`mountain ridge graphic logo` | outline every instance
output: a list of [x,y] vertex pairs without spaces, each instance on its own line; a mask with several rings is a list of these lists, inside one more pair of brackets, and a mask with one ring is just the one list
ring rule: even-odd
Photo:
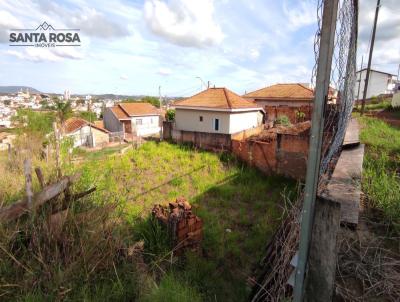
[[35,29],[37,30],[55,30],[54,27],[46,22],[44,22]]

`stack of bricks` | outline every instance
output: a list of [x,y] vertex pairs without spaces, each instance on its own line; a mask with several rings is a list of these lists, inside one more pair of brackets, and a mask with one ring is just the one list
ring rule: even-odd
[[167,226],[175,248],[178,253],[186,249],[198,249],[202,240],[202,230],[203,224],[202,220],[191,211],[191,205],[182,197],[178,197],[175,202],[169,203],[169,207],[165,207],[161,205],[154,205],[152,212],[153,216],[160,222]]

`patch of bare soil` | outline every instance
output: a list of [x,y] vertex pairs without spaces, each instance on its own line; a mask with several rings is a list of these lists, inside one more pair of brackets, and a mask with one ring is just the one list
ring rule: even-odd
[[375,117],[384,121],[392,126],[396,127],[400,127],[400,111],[398,110],[392,110],[384,109],[386,110],[382,110],[371,113],[370,116]]

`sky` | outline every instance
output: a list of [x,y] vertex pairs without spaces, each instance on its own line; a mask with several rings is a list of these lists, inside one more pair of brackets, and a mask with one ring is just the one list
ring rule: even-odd
[[[312,68],[315,61],[313,47],[314,38],[317,27],[317,0],[154,0],[135,1],[121,0],[108,1],[68,0],[61,1],[39,0],[0,0],[0,85],[17,85],[30,86],[44,92],[62,93],[66,88],[73,94],[97,94],[110,93],[132,95],[158,95],[160,85],[162,95],[170,97],[191,95],[199,91],[207,81],[218,87],[226,87],[240,94],[277,83],[292,82],[310,82]],[[382,0],[372,67],[396,74],[400,58],[400,7],[397,0]],[[79,28],[81,47],[59,47],[53,48],[9,47],[9,30],[15,28],[35,28],[45,21],[55,28]],[[358,52],[358,67],[363,53],[365,65],[376,0],[360,0]]]

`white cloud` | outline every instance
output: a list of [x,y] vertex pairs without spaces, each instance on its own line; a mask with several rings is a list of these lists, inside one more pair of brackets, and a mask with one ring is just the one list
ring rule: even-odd
[[252,60],[256,60],[258,59],[260,55],[260,51],[258,49],[252,48],[254,49],[250,49],[249,54],[249,55]]
[[57,48],[52,49],[42,48],[34,48],[28,47],[22,51],[10,50],[4,52],[8,55],[14,56],[20,59],[35,62],[39,62],[48,61],[53,62],[60,61],[64,59],[71,59],[78,60],[83,58],[83,55],[74,49],[72,48],[67,48],[63,49]]
[[123,80],[128,80],[128,76],[123,74],[124,75],[120,75],[120,79]]
[[8,42],[9,38],[8,36],[9,32],[9,29],[20,28],[22,27],[22,23],[13,15],[9,12],[5,10],[0,10],[0,43],[3,42]]
[[160,68],[157,73],[160,75],[165,76],[167,76],[171,74],[172,72],[170,69],[166,68]]
[[[381,2],[381,6],[379,12],[377,26],[372,62],[372,67],[381,71],[396,73],[400,59],[400,8],[398,0],[386,0]],[[363,64],[365,68],[368,57],[369,47],[376,4],[376,0],[365,0],[360,4],[359,23],[358,50],[357,49],[358,59],[357,69],[361,60],[361,56],[364,56]]]
[[171,0],[167,3],[159,0],[146,0],[144,7],[144,17],[147,25],[153,33],[161,37],[174,44],[182,46],[202,47],[219,44],[223,39],[223,34],[220,27],[213,18],[214,10],[213,0],[194,1],[190,0]]
[[297,2],[297,5],[293,5],[293,1],[289,5],[286,0],[283,3],[283,10],[288,22],[289,29],[293,30],[297,30],[303,27],[316,23],[316,16],[317,10],[315,2],[308,1],[301,1]]
[[127,36],[129,35],[129,31],[121,25],[108,19],[105,15],[99,12],[93,8],[89,8],[85,7],[80,11],[74,14],[72,17],[66,18],[65,22],[69,26],[73,28],[78,28],[87,35],[100,38],[115,38]]

